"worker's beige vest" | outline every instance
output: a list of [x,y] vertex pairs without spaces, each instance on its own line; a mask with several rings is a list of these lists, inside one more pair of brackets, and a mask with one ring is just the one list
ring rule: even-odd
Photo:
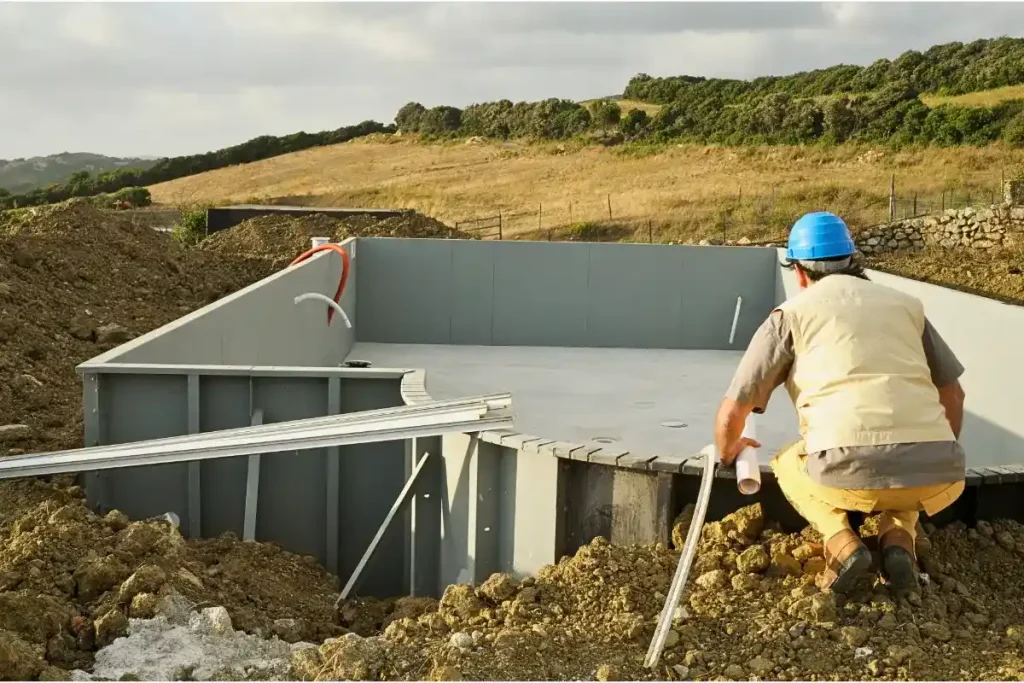
[[879,284],[846,275],[829,275],[780,306],[792,330],[795,360],[786,385],[798,413],[801,432],[809,454],[833,448],[921,442],[951,441],[955,439],[931,378],[922,342],[925,318],[922,304],[915,298]]

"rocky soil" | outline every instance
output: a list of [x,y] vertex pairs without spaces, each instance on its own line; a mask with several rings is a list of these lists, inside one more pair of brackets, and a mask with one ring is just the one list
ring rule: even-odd
[[[222,233],[205,249],[188,249],[126,213],[101,210],[83,201],[0,214],[0,456],[82,446],[81,381],[74,369],[77,364],[265,277],[309,247],[308,235],[344,236],[351,233],[453,236],[444,226],[416,214],[375,227],[365,222],[331,225],[263,219]],[[298,557],[270,544],[244,543],[231,535],[188,543],[168,521],[131,522],[118,512],[99,518],[85,506],[83,493],[68,476],[50,480],[26,479],[0,482],[0,679],[66,678],[68,669],[88,669],[96,651],[127,632],[129,619],[152,617],[158,603],[175,594],[200,607],[225,606],[235,629],[292,643],[305,639],[317,642],[349,631],[338,623],[334,603],[339,583],[310,557]],[[369,633],[381,627],[396,605],[391,601],[375,603],[351,616],[349,626]]]
[[[697,561],[659,669],[646,672],[641,664],[677,562],[678,551],[659,546],[615,547],[600,538],[525,580],[497,574],[479,587],[450,586],[441,599],[351,600],[334,610],[339,581],[314,562],[267,544],[241,542],[231,535],[198,542],[185,541],[173,525],[160,519],[131,522],[117,511],[97,517],[69,478],[0,482],[0,679],[59,680],[99,664],[99,677],[131,674],[125,659],[141,642],[178,642],[187,662],[175,677],[281,678],[282,658],[291,656],[292,675],[306,679],[592,679],[1024,680],[1024,527],[1011,521],[930,530],[930,550],[921,557],[926,579],[919,593],[896,597],[877,579],[840,603],[814,589],[813,578],[822,566],[820,540],[813,533],[781,534],[755,506],[705,527]],[[121,215],[74,202],[0,219],[0,416],[0,455],[81,446],[80,386],[74,365],[263,277],[307,249],[312,235],[339,238],[354,234],[459,236],[451,230],[413,213],[405,223],[362,224],[363,219],[258,219],[211,238],[201,249],[184,250],[166,236]],[[959,267],[974,271],[973,254],[943,252],[925,269],[919,253],[907,264],[935,280]],[[203,614],[210,625],[151,620],[179,598]],[[210,664],[218,653],[231,653],[228,669]],[[225,638],[195,644],[193,637],[212,631]],[[1004,262],[1006,282],[1015,282],[1014,266]],[[684,536],[685,514],[673,536]],[[900,272],[896,255],[884,261]],[[264,637],[266,648],[243,633]],[[1003,281],[990,272],[984,284]],[[319,647],[289,647],[306,640]]]
[[126,213],[100,210],[82,200],[0,216],[0,426],[0,451],[0,455],[81,446],[81,383],[74,366],[121,343],[160,326],[272,273],[270,263],[183,249],[167,235],[137,223]]
[[1024,305],[1024,246],[999,247],[986,250],[960,248],[948,249],[930,245],[918,251],[906,251],[867,257],[866,263],[868,267],[897,275],[951,288],[1013,304]]
[[[308,680],[336,680],[340,678],[518,680],[560,679],[781,680],[1024,680],[1024,526],[1011,522],[979,525],[970,531],[959,524],[931,532],[921,591],[903,598],[893,595],[878,577],[864,583],[846,602],[816,590],[812,580],[823,564],[820,541],[811,531],[784,535],[764,520],[759,506],[752,506],[704,528],[693,579],[676,616],[660,666],[653,673],[642,668],[644,656],[675,569],[678,553],[660,546],[613,547],[600,538],[535,576],[521,581],[497,574],[477,588],[451,585],[436,608],[417,617],[394,618],[379,637],[362,638],[350,634],[294,656],[295,674]],[[871,541],[870,519],[862,532]]]

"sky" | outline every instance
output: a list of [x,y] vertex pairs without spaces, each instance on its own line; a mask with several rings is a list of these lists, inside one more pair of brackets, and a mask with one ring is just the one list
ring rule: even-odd
[[261,135],[332,129],[370,119],[388,122],[406,101],[459,106],[505,98],[515,101],[556,97],[580,100],[619,93],[635,73],[741,78],[784,74],[842,63],[862,64],[940,43],[1024,34],[1024,3],[725,3],[588,3],[457,2],[453,3],[13,3],[0,2],[0,160],[70,151],[125,156],[169,156],[210,151]]

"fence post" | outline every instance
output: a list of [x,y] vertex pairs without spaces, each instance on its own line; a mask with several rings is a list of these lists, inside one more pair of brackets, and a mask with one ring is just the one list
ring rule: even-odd
[[498,218],[499,222],[498,227],[498,235],[499,241],[503,239],[502,213],[499,208],[498,214]]
[[970,191],[968,191],[967,196],[967,206],[970,207],[972,206],[972,202],[971,195]]
[[945,210],[945,190],[943,190],[941,194],[941,210],[944,214]]
[[609,221],[613,221],[612,211],[612,207],[610,199],[610,194],[607,195],[607,199],[608,213]]
[[569,200],[568,204],[569,216],[569,222],[571,226],[573,223],[572,202],[572,200]]
[[892,174],[890,187],[889,208],[889,221],[891,222],[895,221],[897,209],[896,205],[895,184],[895,174]]
[[648,221],[648,230],[649,244],[653,244],[653,239],[652,222],[650,218]]
[[542,203],[539,203],[538,207],[538,230],[542,230]]
[[915,192],[913,200],[913,213],[914,217],[918,216],[918,203],[917,205],[918,196],[916,192]]

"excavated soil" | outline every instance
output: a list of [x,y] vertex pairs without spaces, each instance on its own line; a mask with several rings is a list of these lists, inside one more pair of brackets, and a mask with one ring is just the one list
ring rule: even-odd
[[[659,667],[651,673],[642,664],[679,556],[661,545],[616,547],[599,538],[535,577],[518,581],[508,575],[495,575],[479,587],[449,586],[437,608],[418,617],[394,619],[379,636],[364,639],[350,634],[294,656],[294,674],[309,680],[336,680],[340,678],[516,680],[566,679],[783,680],[1024,680],[1024,527],[1014,522],[984,523],[971,531],[959,524],[931,532],[922,563],[926,573],[921,590],[904,597],[893,594],[876,574],[842,602],[812,585],[822,563],[820,539],[813,533],[783,534],[765,522],[759,504],[704,527],[700,551]],[[871,546],[870,519],[862,531]]]
[[[812,586],[822,563],[820,541],[813,533],[785,534],[764,519],[757,505],[705,526],[696,565],[657,671],[641,666],[678,559],[678,552],[658,545],[618,547],[598,539],[523,581],[498,573],[479,587],[449,586],[442,599],[352,600],[333,610],[339,582],[309,558],[231,536],[190,543],[166,520],[130,521],[115,511],[101,518],[89,510],[69,477],[0,483],[0,679],[67,679],[69,669],[88,669],[97,650],[128,631],[128,618],[149,618],[180,594],[196,608],[224,606],[235,628],[289,642],[326,642],[293,655],[293,674],[304,679],[592,679],[1024,680],[1024,527],[1012,521],[932,530],[922,566],[927,576],[919,592],[897,597],[877,578],[840,603]],[[381,234],[446,237],[464,236],[414,213],[399,222],[313,217],[299,219],[259,218],[214,236],[201,249],[188,250],[126,216],[74,202],[9,218],[0,228],[0,412],[16,428],[0,430],[0,454],[81,446],[80,387],[74,364],[265,276],[308,247],[310,237]],[[906,257],[921,276],[941,284],[940,274],[964,267],[975,277],[973,254]],[[1002,271],[977,271],[991,295],[992,281],[1015,283],[1012,263]],[[910,275],[896,256],[871,265]],[[685,514],[672,537],[685,536]],[[1006,298],[1024,296],[1006,283]]]
[[352,237],[411,237],[453,239],[474,239],[473,235],[452,228],[436,220],[410,210],[400,216],[384,219],[377,219],[370,216],[356,216],[339,219],[320,214],[293,217],[285,216],[263,216],[250,219],[228,230],[215,233],[202,242],[202,249],[207,252],[242,255],[270,260],[280,267],[286,266],[294,257],[310,248],[311,237],[327,237],[336,242]]
[[79,447],[82,439],[81,383],[74,366],[127,340],[158,327],[272,273],[269,263],[183,249],[169,236],[135,222],[128,213],[98,210],[82,200],[24,212],[0,220],[0,424],[24,424],[24,428],[0,430],[0,454]]
[[[350,219],[343,224],[261,218],[220,234],[205,249],[187,249],[126,213],[100,210],[82,201],[0,215],[0,456],[82,446],[81,385],[75,365],[267,276],[308,247],[310,235],[390,234],[450,237],[458,234],[415,213],[389,223]],[[323,640],[349,631],[338,624],[334,603],[339,583],[310,557],[298,557],[271,544],[245,543],[230,535],[188,543],[168,521],[131,522],[115,511],[101,518],[89,510],[71,476],[0,482],[0,679],[66,678],[66,670],[90,666],[94,651],[126,631],[128,617],[148,617],[169,595],[178,594],[197,606],[225,606],[236,628],[289,642]],[[350,628],[368,632],[381,628],[390,614],[403,614],[403,601],[390,601],[350,615]]]
[[868,267],[897,275],[951,288],[1013,304],[1024,304],[1024,247],[1016,246],[987,250],[949,249],[930,247],[918,252],[904,252],[866,258],[866,263]]
[[[0,549],[0,681],[6,669],[23,671],[32,680],[48,666],[65,670],[89,668],[94,652],[127,632],[129,618],[152,618],[161,602],[181,596],[197,607],[225,606],[236,628],[268,637],[275,635],[288,642],[318,641],[347,632],[335,624],[334,609],[337,581],[311,558],[294,555],[271,544],[244,543],[229,534],[213,540],[186,541],[170,522],[163,520],[131,522],[116,510],[100,518],[86,506],[82,490],[74,486],[54,490],[42,482],[33,483],[51,495],[14,520]],[[57,672],[46,669],[48,677]]]

